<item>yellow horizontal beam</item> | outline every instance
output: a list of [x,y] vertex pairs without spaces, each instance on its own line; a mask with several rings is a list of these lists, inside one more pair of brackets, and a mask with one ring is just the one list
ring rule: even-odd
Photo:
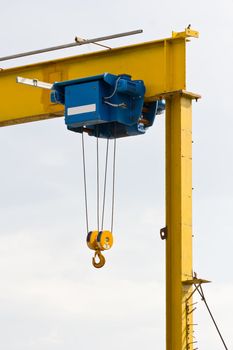
[[154,41],[87,54],[40,63],[19,67],[4,70],[0,70],[0,94],[1,98],[0,117],[0,126],[3,126],[63,116],[63,106],[50,103],[50,91],[28,86],[23,86],[16,83],[16,76],[20,76],[28,78],[35,79],[51,83],[66,80],[101,74],[105,72],[116,74],[126,73],[131,75],[133,79],[139,79],[143,80],[146,86],[146,99],[149,101],[157,100],[158,96],[170,91],[185,90],[186,88],[185,60],[186,38],[190,36],[189,34],[176,35],[170,38]]

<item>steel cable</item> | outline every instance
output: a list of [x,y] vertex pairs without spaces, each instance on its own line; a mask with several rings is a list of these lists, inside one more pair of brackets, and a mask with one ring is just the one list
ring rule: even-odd
[[105,207],[106,195],[107,176],[108,162],[109,145],[109,139],[107,139],[106,151],[105,164],[104,182],[103,193],[103,198],[102,215],[101,226],[101,230],[103,230],[104,222]]
[[[206,300],[203,290],[201,285],[199,285],[196,289],[201,297],[203,301],[204,302],[210,316],[218,333],[221,340],[226,350],[228,350],[227,346],[219,329],[217,324],[209,307]],[[199,289],[200,287],[200,291]]]
[[112,187],[112,209],[111,226],[111,231],[113,234],[113,228],[114,214],[115,198],[115,178],[116,168],[115,170],[116,166],[116,139],[114,139],[114,143],[113,160],[113,170]]
[[84,187],[85,205],[86,223],[87,234],[89,231],[88,214],[88,204],[87,193],[87,189],[86,172],[86,168],[85,155],[84,138],[84,133],[82,133],[82,151],[83,165],[84,183]]
[[99,208],[100,200],[99,198],[100,194],[99,177],[99,131],[97,126],[96,148],[96,156],[97,156],[96,160],[96,164],[97,180],[96,178],[97,184],[97,225],[98,233],[100,230],[100,212]]
[[[97,131],[96,144],[96,172],[97,196],[96,201],[97,199],[97,228],[100,232],[100,187],[99,154],[99,140],[98,133]],[[82,133],[82,153],[83,163],[84,185],[85,211],[86,219],[86,224],[87,234],[89,231],[89,226],[88,207],[87,186],[86,163],[85,146],[84,137],[84,133]],[[111,232],[113,232],[114,215],[115,201],[115,188],[116,166],[116,139],[114,139],[113,152],[112,178],[112,184],[111,215]],[[104,228],[105,209],[106,203],[107,176],[108,171],[109,145],[109,139],[107,139],[106,149],[105,162],[104,182],[103,189],[103,201],[102,205],[101,226],[101,230],[105,229]]]

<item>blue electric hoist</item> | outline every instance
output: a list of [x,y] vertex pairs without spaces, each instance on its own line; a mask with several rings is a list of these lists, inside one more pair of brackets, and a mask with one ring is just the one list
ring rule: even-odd
[[[100,75],[90,77],[59,82],[51,84],[25,78],[18,77],[17,82],[43,88],[51,89],[51,102],[63,104],[65,108],[65,122],[69,130],[82,134],[84,185],[87,234],[87,244],[89,248],[95,251],[92,261],[94,267],[101,268],[106,263],[102,251],[110,249],[113,244],[113,225],[114,209],[115,175],[116,139],[123,137],[144,134],[148,128],[152,126],[156,115],[163,113],[165,106],[165,102],[161,100],[150,103],[145,102],[145,96],[146,88],[142,80],[132,80],[130,75],[125,74],[115,75],[109,73],[105,73]],[[97,226],[95,230],[89,230],[86,172],[84,144],[84,132],[96,137],[97,157]],[[104,218],[106,193],[108,158],[108,151],[109,139],[113,139],[112,184],[111,213],[111,230],[104,230]],[[100,137],[106,139],[106,158],[105,163],[102,214],[100,216],[100,186],[99,163],[99,155],[98,140]],[[102,222],[100,227],[100,217],[102,217]]]
[[109,73],[105,73],[100,75],[90,77],[59,82],[53,84],[51,94],[51,102],[56,103],[62,103],[65,107],[65,122],[69,130],[80,133],[86,132],[91,136],[103,138],[112,139],[129,136],[144,134],[147,128],[153,125],[155,115],[163,113],[165,106],[163,99],[150,103],[145,103],[144,98],[146,89],[143,80],[132,80],[130,75],[125,74],[115,75]]

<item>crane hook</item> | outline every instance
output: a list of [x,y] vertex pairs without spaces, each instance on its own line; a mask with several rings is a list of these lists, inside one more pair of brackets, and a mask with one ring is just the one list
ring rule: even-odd
[[[95,253],[94,257],[92,259],[92,263],[95,268],[100,268],[104,266],[105,264],[105,258],[102,254],[100,250],[96,250]],[[99,261],[100,262],[96,262],[96,257],[98,257]]]

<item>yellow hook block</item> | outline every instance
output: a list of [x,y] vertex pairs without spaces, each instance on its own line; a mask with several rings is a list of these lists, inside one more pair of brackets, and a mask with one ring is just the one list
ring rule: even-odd
[[[104,231],[90,231],[87,236],[87,244],[90,249],[95,251],[94,257],[92,259],[92,263],[95,268],[100,268],[104,266],[105,264],[105,258],[102,254],[101,251],[108,250],[112,247],[113,243],[113,236],[111,232],[106,230]],[[99,261],[95,261],[97,257]]]
[[87,236],[87,243],[88,247],[92,250],[99,250],[103,251],[104,250],[108,250],[112,247],[113,243],[113,236],[111,232],[106,230],[104,231],[90,231]]
[[99,232],[97,231],[90,231],[87,236],[87,246],[92,250],[97,250],[98,248],[97,241],[97,237]]
[[111,232],[106,230],[107,231],[100,231],[97,237],[97,245],[100,250],[107,250],[111,248],[113,244],[113,236]]

